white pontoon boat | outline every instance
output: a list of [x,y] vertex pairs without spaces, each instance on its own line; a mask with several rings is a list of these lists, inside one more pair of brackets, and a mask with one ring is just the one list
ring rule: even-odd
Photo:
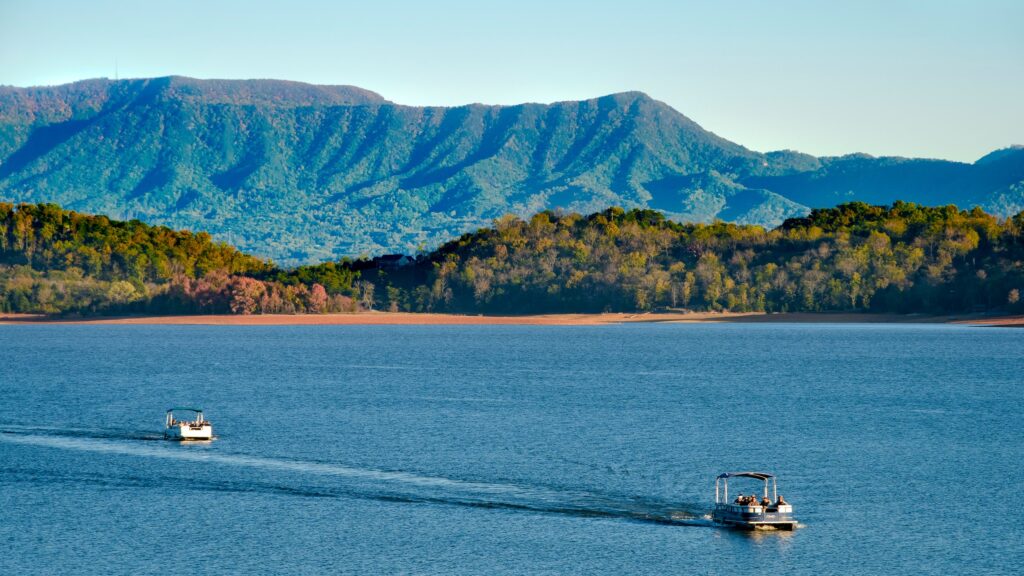
[[[775,475],[762,472],[735,472],[719,474],[715,482],[715,508],[712,515],[713,521],[728,527],[750,530],[763,529],[794,530],[798,522],[792,517],[792,506],[778,495]],[[733,501],[729,501],[729,479],[738,477],[758,479],[764,482],[763,499],[759,499],[755,493],[747,496],[740,495]],[[720,497],[720,483],[724,484],[724,496]],[[771,483],[771,499],[768,490],[769,479]]]
[[[166,416],[164,438],[172,440],[213,440],[212,423],[204,419],[202,409],[197,408],[175,407],[168,410]],[[175,418],[177,412],[191,412],[194,416],[193,420]]]

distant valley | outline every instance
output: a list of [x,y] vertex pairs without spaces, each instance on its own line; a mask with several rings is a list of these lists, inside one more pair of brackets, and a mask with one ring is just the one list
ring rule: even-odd
[[716,219],[771,227],[810,210],[857,200],[883,205],[898,200],[934,205],[978,206],[1002,217],[1024,210],[1024,148],[1012,147],[996,151],[973,163],[853,155],[821,158],[790,151],[758,153],[714,135],[669,106],[636,91],[582,101],[509,106],[415,107],[398,105],[371,91],[349,86],[318,86],[274,80],[230,81],[169,77],[121,81],[91,80],[62,86],[33,88],[0,87],[0,201],[53,202],[74,210],[207,232],[244,250],[286,264],[317,262],[355,256],[428,249],[510,212],[525,216],[553,207],[587,213],[613,206],[653,208],[676,220],[705,222]]

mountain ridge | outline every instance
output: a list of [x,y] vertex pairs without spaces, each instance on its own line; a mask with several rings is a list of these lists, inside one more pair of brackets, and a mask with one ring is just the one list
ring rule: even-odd
[[433,246],[508,212],[524,215],[553,207],[589,213],[613,205],[658,208],[677,220],[709,221],[716,218],[771,226],[810,210],[849,201],[977,204],[1002,216],[1024,209],[1024,153],[1013,148],[993,152],[974,163],[852,155],[820,158],[794,151],[755,152],[719,136],[664,103],[635,90],[585,100],[508,105],[405,106],[355,86],[321,86],[277,80],[199,80],[176,76],[154,79],[92,80],[52,87],[26,88],[0,87],[0,198],[18,202],[55,201],[69,208],[185,228],[206,230],[245,249],[284,262],[307,262]]

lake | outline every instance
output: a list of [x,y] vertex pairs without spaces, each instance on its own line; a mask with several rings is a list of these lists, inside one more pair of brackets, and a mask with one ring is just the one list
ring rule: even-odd
[[[0,574],[153,574],[199,567],[203,573],[596,574],[1019,573],[1024,559],[1024,330],[936,325],[776,324],[633,324],[604,326],[314,326],[306,327],[0,326]],[[741,470],[773,471],[802,526],[792,533],[740,533],[709,525],[716,474]],[[216,442],[181,444],[161,440],[165,409],[198,404],[214,424]],[[758,485],[730,483],[732,493],[757,490]]]

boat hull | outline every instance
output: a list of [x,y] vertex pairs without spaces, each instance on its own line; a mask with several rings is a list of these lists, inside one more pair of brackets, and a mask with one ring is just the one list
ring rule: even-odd
[[724,504],[718,504],[712,515],[712,521],[727,527],[744,530],[783,530],[790,531],[796,528],[797,522],[792,515],[791,506],[783,506],[775,510],[766,510],[760,506],[748,506]]
[[200,426],[195,426],[187,424],[182,424],[169,427],[165,430],[164,437],[169,440],[190,441],[213,440],[212,426],[208,424]]

